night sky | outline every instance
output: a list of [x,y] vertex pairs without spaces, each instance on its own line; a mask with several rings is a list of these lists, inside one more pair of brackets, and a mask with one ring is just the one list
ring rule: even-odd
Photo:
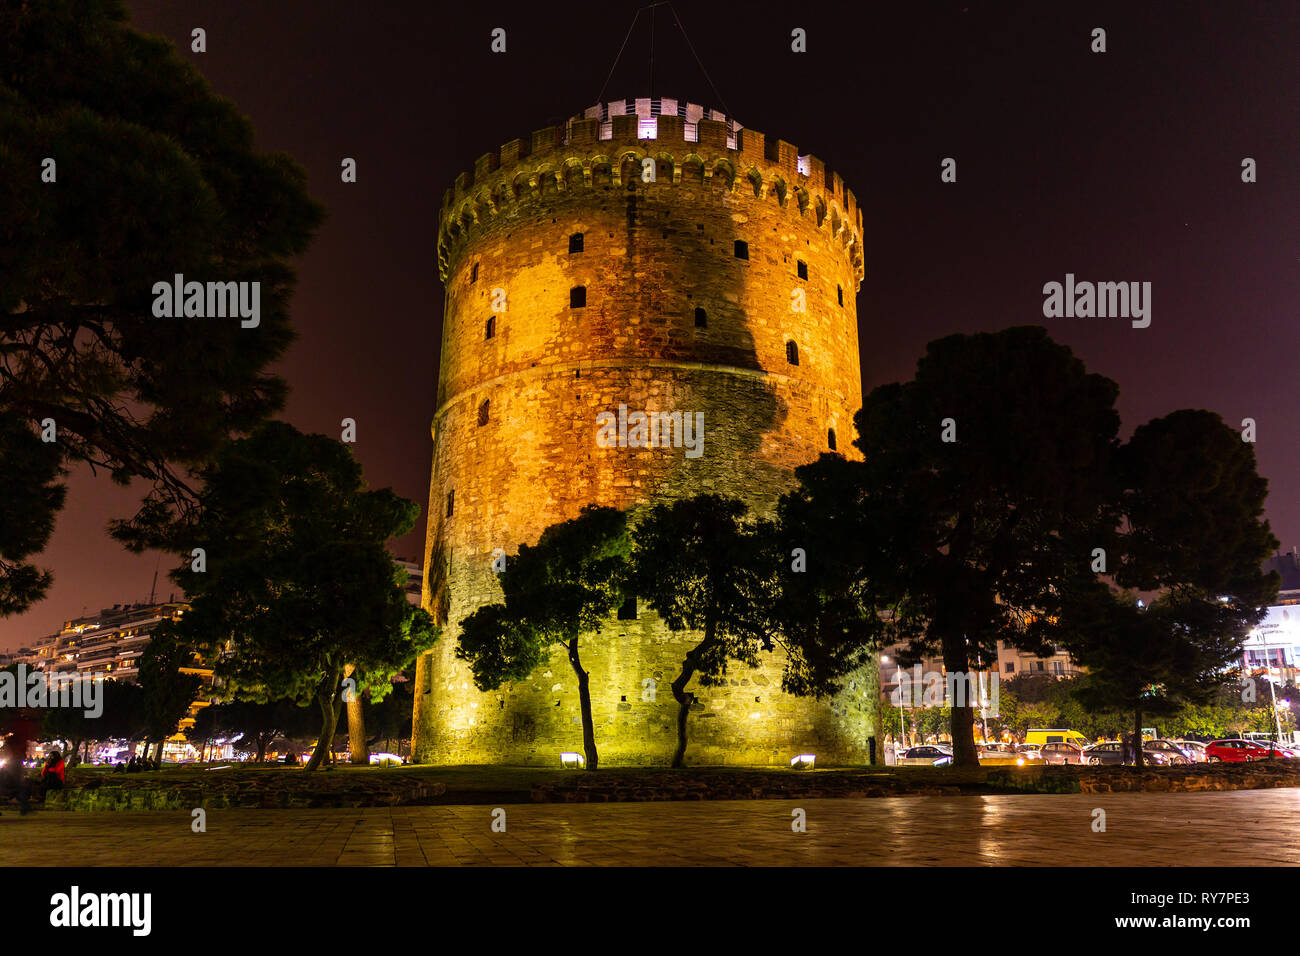
[[[1295,3],[907,3],[891,8],[854,4],[701,4],[677,0],[677,10],[718,94],[690,55],[665,6],[656,11],[654,89],[650,89],[648,15],[642,15],[604,97],[671,96],[725,110],[743,124],[815,154],[844,177],[864,210],[866,274],[858,299],[864,389],[910,377],[927,341],[947,334],[1043,323],[1093,370],[1118,381],[1124,432],[1180,407],[1211,408],[1236,428],[1246,416],[1258,421],[1258,467],[1271,483],[1268,516],[1284,550],[1300,543],[1300,452],[1296,439],[1294,363],[1299,355],[1300,239],[1300,6]],[[437,211],[445,188],[479,155],[594,105],[638,5],[309,0],[129,0],[136,28],[166,36],[255,123],[260,147],[290,153],[308,170],[311,193],[328,207],[328,219],[300,264],[293,318],[299,337],[280,370],[294,389],[284,417],[302,429],[337,435],[344,416],[358,420],[357,452],[370,482],[427,504],[442,298],[435,257]],[[25,615],[0,621],[0,647],[15,647],[102,606],[147,599],[159,555],[130,556],[103,534],[108,518],[129,514],[138,495],[77,473],[44,563],[56,572],[49,598]],[[1135,330],[1126,319],[1044,319],[1042,286],[1069,273],[1081,280],[1152,282],[1152,325]],[[395,551],[419,560],[424,518]],[[358,183],[340,183],[340,160],[357,158]],[[958,183],[940,183],[942,158],[957,159]],[[1258,183],[1241,182],[1242,158],[1258,161]],[[189,52],[194,27],[207,30],[207,53]],[[1089,52],[1094,27],[1107,30],[1107,53]],[[490,53],[490,32],[507,30],[507,53]],[[789,50],[794,27],[807,30],[808,53]],[[162,558],[158,597],[173,592]]]

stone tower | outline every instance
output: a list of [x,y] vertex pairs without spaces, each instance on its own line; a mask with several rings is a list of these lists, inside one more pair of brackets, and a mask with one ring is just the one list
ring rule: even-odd
[[[439,270],[446,291],[425,561],[424,604],[444,627],[443,638],[416,666],[414,751],[419,762],[558,765],[558,753],[583,749],[576,679],[561,651],[523,682],[482,694],[454,653],[460,620],[501,593],[491,564],[497,548],[509,554],[590,503],[625,508],[709,491],[741,497],[763,514],[792,483],[792,470],[831,449],[854,455],[852,417],[861,404],[855,293],[864,275],[861,214],[854,196],[821,160],[691,103],[649,98],[606,103],[481,156],[445,193],[438,225]],[[758,669],[732,664],[726,687],[688,687],[699,698],[690,715],[688,764],[786,765],[794,754],[814,752],[823,764],[865,764],[876,713],[877,674],[864,671],[833,701],[798,700],[780,691],[782,660],[775,656]],[[668,687],[697,636],[673,636],[647,607],[627,609],[583,645],[602,765],[667,765],[674,747],[676,704]],[[631,411],[704,413],[703,449],[604,447],[597,442],[597,415]]]

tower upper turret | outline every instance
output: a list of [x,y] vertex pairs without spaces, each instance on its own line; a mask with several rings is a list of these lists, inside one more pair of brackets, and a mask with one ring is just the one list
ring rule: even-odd
[[473,168],[458,175],[444,195],[439,218],[438,241],[439,274],[444,281],[467,233],[508,206],[574,187],[578,176],[587,187],[604,177],[611,185],[622,185],[630,175],[641,176],[640,160],[649,156],[657,161],[656,179],[681,184],[684,170],[694,165],[702,169],[705,181],[720,173],[729,192],[773,201],[801,216],[807,216],[845,247],[859,284],[864,275],[861,210],[851,189],[819,158],[783,140],[772,140],[715,110],[669,98],[639,98],[598,103],[561,125],[534,130],[529,139],[514,139],[475,160]]

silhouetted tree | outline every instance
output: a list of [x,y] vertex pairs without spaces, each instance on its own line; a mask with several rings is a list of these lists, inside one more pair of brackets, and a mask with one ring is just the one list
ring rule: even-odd
[[761,609],[761,602],[770,596],[772,553],[765,538],[744,521],[748,509],[742,501],[706,494],[653,507],[640,518],[632,533],[632,590],[656,611],[672,632],[694,631],[700,638],[684,656],[681,670],[670,686],[678,706],[676,747],[672,759],[672,767],[684,766],[689,710],[696,697],[685,689],[694,677],[705,687],[724,682],[728,663],[733,660],[757,667],[759,650],[772,647],[767,613]]
[[[1089,705],[1132,711],[1135,739],[1140,741],[1144,715],[1174,715],[1187,703],[1207,703],[1231,677],[1229,666],[1239,659],[1244,640],[1275,596],[1281,579],[1276,572],[1262,573],[1261,564],[1278,545],[1263,514],[1268,482],[1257,474],[1253,447],[1211,411],[1182,410],[1140,426],[1118,456],[1121,493],[1118,508],[1121,519],[1109,541],[1116,586],[1134,590],[1112,595],[1108,581],[1095,579],[1067,590],[1070,632],[1066,646],[1087,672],[1079,691]],[[1137,591],[1157,594],[1150,603],[1140,607]],[[1136,765],[1144,763],[1139,745]]]
[[[1042,328],[1024,327],[993,334],[955,335],[929,343],[912,382],[880,386],[870,393],[855,420],[863,463],[845,463],[828,456],[798,471],[805,493],[826,516],[822,535],[834,536],[840,516],[859,511],[846,526],[845,547],[857,552],[853,573],[860,574],[895,638],[906,639],[902,665],[939,652],[947,672],[968,679],[973,669],[994,665],[998,639],[1030,652],[1044,652],[1058,636],[1056,609],[1068,570],[1089,557],[1085,545],[1103,515],[1119,421],[1113,406],[1118,388],[1109,379],[1089,373],[1069,349],[1052,341]],[[952,702],[952,732],[956,765],[977,766],[970,699]],[[870,628],[856,638],[871,642],[876,636]]]
[[505,603],[483,605],[462,621],[457,656],[469,662],[476,686],[483,690],[495,689],[505,682],[523,680],[547,658],[552,644],[562,645],[577,680],[587,770],[599,768],[588,676],[581,662],[580,641],[584,635],[597,632],[622,600],[628,571],[626,517],[619,509],[589,506],[576,518],[547,527],[535,546],[522,545],[499,576]]
[[[141,478],[148,490],[138,514],[113,528],[134,549],[155,542],[162,526],[191,514],[196,498],[188,470],[209,461],[227,435],[248,431],[283,405],[286,383],[268,371],[291,342],[288,307],[294,276],[289,262],[306,248],[323,210],[307,196],[304,172],[286,156],[257,151],[250,122],[166,41],[131,29],[120,0],[48,0],[0,5],[0,614],[16,613],[42,597],[50,577],[26,560],[42,549],[63,502],[58,466],[88,464],[122,485]],[[241,328],[240,318],[155,318],[153,286],[180,274],[188,281],[260,282],[260,321],[256,328]],[[58,440],[44,444],[36,436],[49,421]]]
[[214,665],[214,674],[229,697],[264,701],[288,697],[300,703],[316,700],[322,721],[309,769],[317,769],[330,755],[339,716],[344,665],[354,664],[357,693],[368,687],[376,702],[391,690],[391,678],[434,642],[438,633],[429,615],[406,600],[407,571],[394,562],[385,542],[412,529],[420,507],[388,490],[365,490],[361,469],[347,445],[323,435],[304,435],[285,423],[271,422],[223,449],[215,465],[206,471],[199,518],[188,541],[172,538],[174,549],[186,555],[190,545],[204,549],[207,570],[199,573],[182,567],[172,575],[191,597],[191,609],[178,623],[179,632]]
[[155,759],[161,760],[162,741],[175,732],[199,694],[202,684],[200,677],[183,669],[195,667],[194,652],[176,637],[177,624],[168,621],[155,628],[139,662],[139,677],[142,711],[146,735],[145,758],[149,756],[151,743],[156,748]]

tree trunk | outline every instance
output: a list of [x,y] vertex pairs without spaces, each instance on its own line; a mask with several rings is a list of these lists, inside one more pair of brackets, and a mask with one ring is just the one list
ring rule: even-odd
[[[346,702],[350,757],[350,762],[355,765],[369,765],[369,751],[366,739],[364,722],[363,705],[360,693],[354,693],[350,701]],[[354,665],[348,663],[344,670],[344,677],[350,677],[355,671]]]
[[[963,706],[957,706],[957,700],[952,701],[950,726],[953,746],[954,767],[979,767],[979,761],[973,738],[974,714],[968,694],[964,694]],[[970,684],[965,679],[969,669],[965,636],[959,627],[945,632],[942,639],[944,664],[946,675],[960,675],[967,688]]]
[[341,681],[341,668],[334,668],[323,677],[316,696],[321,710],[322,722],[320,734],[311,758],[305,769],[309,771],[317,770],[330,758],[340,710],[338,706]]
[[598,767],[598,754],[594,738],[594,727],[589,686],[589,674],[582,668],[579,656],[579,638],[575,636],[567,645],[569,661],[578,679],[584,750],[587,771],[595,771]]
[[1135,710],[1134,749],[1134,759],[1135,767],[1140,770],[1144,767],[1142,740],[1142,713],[1140,708]]
[[874,695],[874,728],[877,739],[881,741],[881,746],[877,753],[877,765],[885,765],[885,757],[883,751],[883,743],[887,731],[891,739],[894,735],[892,729],[884,727],[884,710],[883,699],[878,685],[876,685]]
[[259,733],[257,736],[257,741],[256,762],[260,764],[265,763],[265,755],[267,746],[270,741],[269,737]]
[[696,700],[693,694],[686,692],[686,686],[694,675],[701,652],[712,647],[714,643],[714,624],[707,622],[705,632],[705,639],[688,653],[684,658],[682,671],[671,685],[673,695],[678,704],[677,727],[677,743],[671,762],[671,767],[680,768],[684,766],[684,757],[687,745],[687,722],[690,705]]

